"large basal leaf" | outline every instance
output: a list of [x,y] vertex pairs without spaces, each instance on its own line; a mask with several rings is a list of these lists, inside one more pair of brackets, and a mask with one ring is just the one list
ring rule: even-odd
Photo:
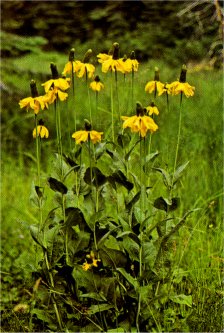
[[102,261],[103,265],[104,266],[115,267],[113,268],[120,267],[125,267],[127,263],[127,258],[125,254],[121,251],[113,249],[108,248],[105,246],[103,246],[103,247],[99,249],[99,256]]
[[60,192],[62,194],[66,194],[67,192],[68,191],[66,186],[61,182],[54,178],[50,177],[49,176],[48,181],[49,185],[52,190],[56,192]]
[[139,199],[141,195],[141,191],[139,191],[139,192],[135,194],[136,195],[132,198],[133,199],[126,204],[126,208],[129,212],[130,211],[132,207],[133,207],[136,202],[138,202]]
[[166,211],[166,212],[171,211],[172,211],[178,208],[180,203],[180,198],[176,197],[175,197],[170,200],[167,199],[162,197],[159,197],[154,201],[153,206],[158,209]]
[[118,270],[128,282],[133,286],[136,291],[139,286],[138,281],[134,278],[128,273],[126,271],[124,268],[117,268],[117,272]]
[[128,180],[126,176],[121,172],[123,171],[118,170],[111,175],[107,177],[108,181],[113,185],[115,184],[113,183],[117,183],[125,187],[128,191],[132,190],[132,189],[134,185],[129,181]]
[[169,296],[169,298],[170,300],[176,303],[186,305],[190,307],[192,307],[192,295],[188,295],[180,294],[181,295]]
[[93,184],[94,186],[98,187],[104,184],[107,180],[107,178],[98,168],[94,167],[93,167],[91,173],[91,168],[87,168],[84,177],[84,181],[89,185]]
[[91,230],[85,220],[84,216],[82,212],[79,208],[69,207],[65,210],[66,221],[65,222],[65,227],[66,229],[70,229],[75,226],[78,225],[80,230],[82,231],[91,232]]
[[43,238],[43,234],[40,230],[36,225],[30,225],[30,227],[29,227],[31,235],[34,241],[44,249],[46,249],[46,246],[44,245]]

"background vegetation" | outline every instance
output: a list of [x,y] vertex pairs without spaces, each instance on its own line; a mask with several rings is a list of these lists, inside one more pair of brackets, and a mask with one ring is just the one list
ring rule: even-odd
[[[2,27],[1,37],[2,59],[1,67],[2,77],[1,87],[2,99],[2,236],[2,268],[3,294],[1,307],[3,331],[28,331],[28,318],[26,314],[13,311],[15,304],[29,302],[35,281],[33,275],[36,249],[28,232],[25,227],[24,221],[31,223],[35,222],[36,212],[32,205],[28,206],[33,176],[35,172],[34,153],[34,142],[30,139],[33,126],[33,115],[19,109],[18,100],[30,95],[29,80],[35,79],[41,92],[40,84],[50,77],[49,63],[56,62],[61,73],[67,60],[70,48],[75,46],[77,59],[81,59],[88,48],[92,48],[95,55],[103,51],[108,51],[114,41],[120,42],[121,54],[135,50],[137,58],[141,63],[135,86],[135,98],[147,104],[149,98],[144,92],[144,84],[153,78],[155,65],[160,68],[161,80],[170,82],[178,77],[180,66],[186,62],[188,66],[188,81],[197,88],[195,97],[188,101],[183,118],[183,132],[181,144],[181,160],[190,160],[190,168],[182,182],[181,193],[183,199],[180,210],[201,207],[200,212],[194,215],[180,233],[176,258],[181,258],[184,269],[190,273],[186,286],[193,294],[193,306],[183,330],[216,332],[222,329],[222,309],[221,268],[223,260],[221,256],[222,243],[221,234],[222,204],[222,176],[223,164],[221,147],[222,123],[222,73],[220,69],[222,61],[222,15],[218,2],[206,1],[153,1],[28,1],[1,1]],[[165,111],[165,100],[161,100],[159,106],[161,111],[159,121],[160,131],[153,142],[155,149],[164,151],[159,161],[165,166],[172,159],[177,126],[177,119],[174,113],[167,115]],[[88,105],[82,102],[85,93],[82,82],[77,82],[77,89],[80,93],[76,106],[81,127],[82,121],[88,114]],[[46,145],[43,158],[46,163],[43,171],[48,175],[51,167],[46,158],[53,144],[51,137]],[[38,330],[47,328],[40,326],[41,318],[36,315]],[[49,113],[45,121],[50,124],[54,115]],[[108,103],[106,96],[102,96],[101,103]],[[50,194],[46,209],[52,205]],[[106,115],[102,122],[108,123]],[[96,57],[92,60],[96,65]],[[102,77],[106,85],[106,77]]]

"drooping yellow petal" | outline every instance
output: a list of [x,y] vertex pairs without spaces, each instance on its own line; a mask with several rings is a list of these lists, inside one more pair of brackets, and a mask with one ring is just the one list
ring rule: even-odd
[[94,144],[101,141],[101,137],[103,134],[103,132],[98,132],[93,130],[91,131],[90,132],[90,138],[93,143]]
[[36,138],[36,134],[42,138],[45,138],[43,137],[47,138],[49,137],[49,133],[48,129],[44,126],[42,125],[38,125],[37,128],[34,128],[33,133],[33,138]]
[[87,131],[78,131],[72,134],[72,139],[73,137],[76,141],[76,144],[81,144],[82,142],[86,142],[88,140],[88,136],[89,132]]

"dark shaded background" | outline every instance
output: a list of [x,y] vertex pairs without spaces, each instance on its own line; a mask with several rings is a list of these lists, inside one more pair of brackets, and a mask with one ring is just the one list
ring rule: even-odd
[[[199,60],[206,58],[219,57],[222,46],[220,7],[221,2],[216,1],[153,1],[2,1],[1,5],[2,27],[2,57],[8,57],[23,54],[30,51],[31,46],[23,47],[13,39],[14,35],[30,37],[34,36],[44,37],[39,42],[45,50],[56,50],[60,52],[67,52],[70,48],[86,44],[94,48],[96,52],[107,51],[110,47],[112,42],[116,41],[120,43],[122,51],[130,48],[135,50],[139,60],[146,60],[150,58],[162,58],[172,64],[180,62],[181,63],[191,60]],[[5,31],[13,35],[5,35]],[[215,64],[219,66],[218,59]]]

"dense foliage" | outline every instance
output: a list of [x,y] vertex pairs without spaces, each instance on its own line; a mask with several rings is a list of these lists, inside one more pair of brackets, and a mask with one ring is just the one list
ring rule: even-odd
[[[173,63],[184,62],[191,60],[200,60],[209,56],[209,50],[214,47],[213,43],[219,41],[219,45],[215,45],[215,50],[211,50],[217,55],[221,48],[222,40],[219,29],[221,23],[215,3],[206,0],[200,1],[157,1],[152,1],[51,1],[47,2],[43,1],[9,1],[2,1],[2,27],[4,31],[21,36],[42,36],[49,42],[45,47],[46,50],[68,51],[72,46],[76,47],[81,44],[88,43],[89,47],[97,46],[96,52],[109,50],[111,40],[117,40],[120,44],[123,51],[128,47],[135,50],[137,55],[140,60],[151,58],[162,58]],[[10,55],[9,49],[5,49],[3,40],[3,55]],[[175,60],[172,54],[176,51]]]

